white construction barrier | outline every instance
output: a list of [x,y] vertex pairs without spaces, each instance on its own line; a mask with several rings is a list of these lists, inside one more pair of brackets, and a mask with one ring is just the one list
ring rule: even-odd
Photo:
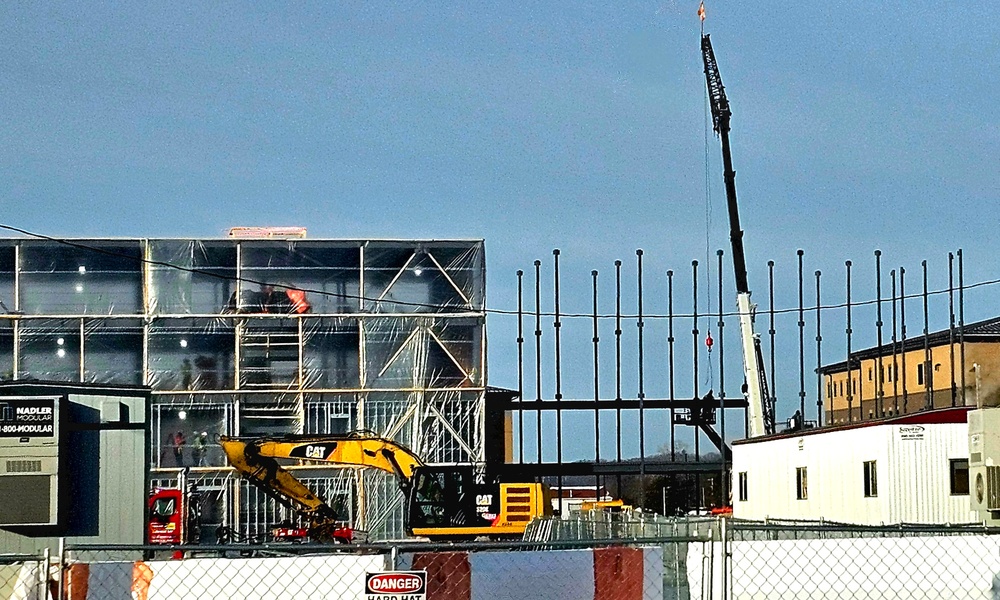
[[878,537],[749,541],[731,541],[728,545],[729,554],[727,584],[731,591],[723,597],[722,543],[692,543],[688,545],[687,570],[691,600],[740,600],[759,599],[882,598],[902,599],[951,598],[992,600],[1000,597],[996,587],[1000,570],[1000,536],[962,535],[882,538]]

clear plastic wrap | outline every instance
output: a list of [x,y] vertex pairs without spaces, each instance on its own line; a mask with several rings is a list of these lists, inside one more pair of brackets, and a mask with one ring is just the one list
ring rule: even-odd
[[14,324],[12,320],[8,319],[0,319],[0,381],[5,381],[12,380],[14,375]]
[[[359,312],[360,248],[358,243],[318,241],[244,242],[241,247],[241,273],[240,292],[235,304],[239,313],[293,313],[338,314]],[[295,290],[300,293],[301,301],[295,296]]]
[[[200,240],[24,240],[0,240],[0,378],[148,385],[152,388],[151,458],[155,478],[167,477],[179,468],[192,468],[191,477],[214,478],[213,501],[202,508],[249,531],[285,514],[243,498],[243,507],[233,505],[238,484],[229,474],[218,441],[220,435],[271,436],[292,433],[329,434],[367,428],[411,447],[429,463],[482,461],[479,426],[485,382],[485,261],[482,241]],[[394,479],[385,473],[336,471],[318,478],[377,539],[403,535],[401,499]]]
[[143,285],[142,250],[140,241],[91,241],[73,242],[80,245],[68,245],[55,242],[22,243],[20,249],[20,309],[24,314],[39,315],[83,315],[138,314],[142,312]]
[[303,320],[303,387],[307,389],[356,389],[360,387],[360,367],[359,360],[360,352],[359,323],[357,319],[343,318],[310,318]]
[[168,319],[155,319],[149,327],[148,384],[156,391],[195,390],[233,390],[235,351],[235,326],[232,320],[217,318],[196,318]]
[[483,369],[481,352],[484,319],[478,317],[466,318],[396,317],[388,316],[381,318],[370,318],[363,321],[365,349],[365,386],[373,389],[398,388],[405,389],[481,387]]
[[148,311],[153,314],[219,314],[232,296],[236,288],[237,266],[237,249],[234,243],[222,241],[171,240],[153,240],[148,243],[148,256],[152,262],[148,267],[150,284],[148,302]]
[[192,395],[162,398],[152,408],[151,441],[152,468],[223,467],[228,464],[219,442],[221,436],[234,434],[233,427],[235,408],[235,397],[226,395]]
[[368,242],[365,247],[365,310],[375,313],[438,313],[482,310],[484,299],[482,291],[485,277],[485,265],[482,242],[436,242],[421,244],[411,247],[389,242]]
[[141,385],[143,381],[143,327],[140,319],[84,319],[83,361],[84,369],[84,380],[91,383],[131,385]]
[[80,382],[81,326],[81,319],[32,319],[20,321],[19,329],[20,346],[19,351],[19,379],[29,379],[75,382]]

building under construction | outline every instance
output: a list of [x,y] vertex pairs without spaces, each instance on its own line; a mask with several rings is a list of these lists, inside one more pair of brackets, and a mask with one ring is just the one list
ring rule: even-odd
[[[482,241],[305,240],[298,237],[234,237],[218,239],[0,239],[0,376],[5,379],[144,385],[151,387],[151,477],[155,486],[195,488],[201,513],[201,541],[214,542],[217,528],[226,525],[242,536],[255,536],[292,515],[232,474],[218,444],[219,436],[252,436],[368,430],[408,445],[429,463],[463,463],[484,461],[485,345],[485,261]],[[297,476],[373,538],[402,536],[402,499],[391,476],[376,471],[302,467]]]

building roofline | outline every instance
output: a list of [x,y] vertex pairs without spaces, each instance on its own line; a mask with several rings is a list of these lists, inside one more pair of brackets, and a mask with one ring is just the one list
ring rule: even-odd
[[[851,369],[859,367],[861,361],[876,358],[880,356],[885,357],[894,355],[894,346],[896,354],[924,348],[925,336],[919,335],[906,340],[905,345],[901,342],[889,343],[852,352],[850,356]],[[963,325],[961,332],[961,338],[966,342],[1000,342],[1000,317],[993,318]],[[945,345],[951,341],[958,342],[960,332],[957,327],[953,329],[944,329],[928,334],[926,340],[929,348]],[[842,361],[837,363],[822,366],[818,370],[819,374],[826,375],[848,371],[848,361]]]
[[227,236],[211,237],[131,237],[127,236],[105,237],[60,237],[53,239],[42,238],[27,236],[0,236],[0,242],[13,241],[50,242],[54,241],[87,242],[155,242],[159,241],[220,242],[331,242],[361,244],[374,242],[381,243],[484,243],[486,238],[381,238],[377,237],[365,238],[331,238],[279,236],[273,237],[231,237]]
[[836,425],[782,432],[766,436],[736,440],[731,443],[735,446],[780,439],[797,438],[820,434],[888,425],[915,425],[952,424],[967,423],[968,413],[977,407],[971,406],[960,406],[923,411],[887,418],[875,419],[840,425]]

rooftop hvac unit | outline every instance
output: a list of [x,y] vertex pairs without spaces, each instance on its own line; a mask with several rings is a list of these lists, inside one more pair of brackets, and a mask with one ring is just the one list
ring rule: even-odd
[[17,526],[46,526],[57,525],[59,486],[58,476],[59,464],[59,397],[0,397],[0,527]]

